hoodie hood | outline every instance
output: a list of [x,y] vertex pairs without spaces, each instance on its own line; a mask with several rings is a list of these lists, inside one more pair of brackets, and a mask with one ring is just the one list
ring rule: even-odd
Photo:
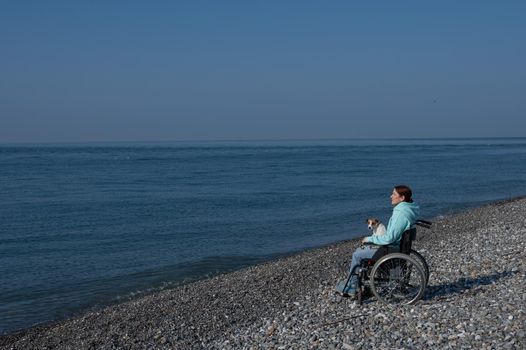
[[410,221],[412,226],[414,224],[419,216],[420,212],[420,210],[419,206],[414,203],[405,202],[401,202],[395,206],[393,210],[393,212],[398,212],[403,213]]

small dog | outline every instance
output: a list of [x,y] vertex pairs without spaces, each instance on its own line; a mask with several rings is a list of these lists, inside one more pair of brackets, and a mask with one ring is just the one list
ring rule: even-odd
[[373,235],[378,236],[384,235],[386,232],[386,228],[378,219],[374,218],[367,218],[366,221],[369,230],[372,230],[373,234]]

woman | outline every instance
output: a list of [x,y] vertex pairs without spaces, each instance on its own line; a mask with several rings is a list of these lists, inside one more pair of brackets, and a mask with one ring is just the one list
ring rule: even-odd
[[391,197],[391,203],[393,207],[393,212],[388,224],[387,229],[385,234],[380,236],[372,236],[366,237],[360,242],[364,243],[374,244],[371,246],[362,246],[353,253],[350,269],[351,279],[342,281],[336,286],[336,291],[345,294],[354,294],[356,290],[356,284],[357,278],[355,269],[359,264],[362,259],[372,258],[381,246],[390,245],[399,245],[403,232],[412,227],[415,223],[419,214],[419,207],[413,203],[411,190],[408,186],[402,185],[394,187]]

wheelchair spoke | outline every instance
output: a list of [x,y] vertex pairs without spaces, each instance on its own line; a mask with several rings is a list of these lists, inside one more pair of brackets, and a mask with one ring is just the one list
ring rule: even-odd
[[371,273],[371,282],[373,292],[377,298],[387,303],[412,303],[419,299],[422,295],[425,287],[425,274],[422,270],[422,267],[412,258],[406,255],[394,253],[382,258],[375,267]]

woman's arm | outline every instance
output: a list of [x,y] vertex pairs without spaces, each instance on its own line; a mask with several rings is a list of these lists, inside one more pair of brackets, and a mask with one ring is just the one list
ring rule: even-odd
[[367,237],[362,241],[372,243],[378,245],[387,245],[399,242],[403,232],[410,227],[410,223],[408,219],[398,211],[394,211],[392,216],[388,224],[387,231],[384,235],[380,236],[371,236]]

